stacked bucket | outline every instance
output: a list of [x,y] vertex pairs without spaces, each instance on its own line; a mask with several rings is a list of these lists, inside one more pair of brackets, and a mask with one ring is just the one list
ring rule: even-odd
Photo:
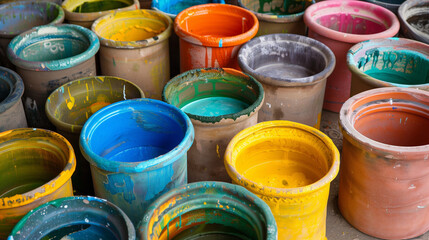
[[[385,239],[403,239],[417,237],[429,230],[428,199],[429,119],[429,0],[410,0],[404,1],[278,0],[207,1],[154,0],[150,9],[142,9],[139,0],[66,0],[62,1],[0,1],[0,138],[0,239],[270,239],[326,239],[327,219],[327,206],[331,182],[339,175],[338,207],[342,215],[353,227],[370,236]],[[329,111],[336,114],[343,138],[341,155],[332,139],[320,131],[323,115]]]

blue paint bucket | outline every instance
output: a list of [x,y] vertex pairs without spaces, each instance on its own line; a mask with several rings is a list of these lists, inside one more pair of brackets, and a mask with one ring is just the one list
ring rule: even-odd
[[76,197],[69,197],[57,199],[46,203],[32,210],[20,220],[14,228],[8,240],[35,239],[100,239],[109,240],[124,239],[133,240],[137,237],[134,226],[125,213],[115,205],[103,199],[87,196],[78,196]]
[[187,152],[194,140],[194,129],[188,116],[176,107],[158,100],[146,99],[136,99],[117,102],[99,110],[87,120],[81,132],[80,141],[80,147],[83,155],[90,164],[95,194],[112,202],[126,212],[134,224],[138,223],[149,205],[159,196],[169,190],[187,183]]

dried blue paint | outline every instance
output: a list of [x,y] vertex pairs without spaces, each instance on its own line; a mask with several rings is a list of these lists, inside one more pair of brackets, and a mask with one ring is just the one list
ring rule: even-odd
[[149,99],[137,99],[118,102],[101,109],[89,118],[83,127],[80,138],[80,147],[85,158],[90,162],[95,191],[98,196],[105,198],[116,204],[127,213],[134,223],[138,222],[149,204],[163,193],[175,187],[185,184],[187,180],[187,151],[192,144],[194,137],[194,131],[189,117],[177,108],[161,101]]
[[183,10],[192,6],[203,4],[212,3],[218,3],[223,4],[226,2],[223,0],[153,0],[152,3],[152,8],[167,14],[168,15],[174,19],[176,15]]

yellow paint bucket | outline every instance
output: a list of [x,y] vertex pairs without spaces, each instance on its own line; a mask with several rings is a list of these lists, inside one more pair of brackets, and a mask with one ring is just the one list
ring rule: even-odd
[[336,176],[339,170],[339,154],[338,150],[330,138],[315,128],[289,121],[269,121],[257,124],[238,133],[230,142],[225,153],[225,167],[233,182],[243,186],[263,199],[270,207],[277,222],[279,239],[312,239],[319,240],[326,239],[326,212],[330,183]]

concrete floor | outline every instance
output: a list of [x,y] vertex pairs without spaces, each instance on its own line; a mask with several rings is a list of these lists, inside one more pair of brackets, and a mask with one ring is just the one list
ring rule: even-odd
[[[339,174],[331,184],[330,189],[330,194],[328,202],[327,215],[327,235],[328,240],[370,240],[379,239],[367,235],[359,231],[349,224],[342,216],[337,206],[338,193],[339,185]],[[342,135],[339,129],[338,121],[339,121],[337,113],[327,111],[323,111],[322,116],[321,131],[328,135],[333,141],[338,148],[341,154],[342,146]],[[420,236],[412,239],[415,240],[429,240],[429,231],[425,234]]]

